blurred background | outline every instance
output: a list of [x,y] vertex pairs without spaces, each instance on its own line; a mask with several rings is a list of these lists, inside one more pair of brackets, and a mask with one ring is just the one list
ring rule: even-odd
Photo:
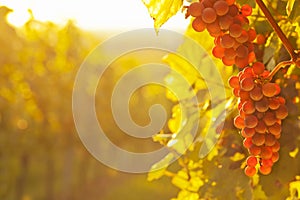
[[[138,28],[153,27],[153,22],[141,1],[74,1],[68,0],[62,1],[54,0],[44,1],[30,0],[26,1],[9,0],[1,1],[0,8],[0,180],[0,199],[7,200],[66,200],[87,199],[91,200],[140,199],[169,199],[178,191],[165,177],[160,182],[147,182],[147,174],[129,174],[116,171],[105,166],[91,156],[82,144],[76,132],[72,116],[72,92],[74,80],[78,69],[89,52],[99,44],[110,36],[124,31]],[[132,151],[145,152],[160,148],[159,144],[152,142],[151,138],[143,140],[134,139],[123,133],[117,127],[112,117],[109,100],[115,83],[124,72],[144,62],[149,55],[145,54],[132,54],[114,62],[102,81],[104,85],[96,99],[97,103],[96,107],[101,107],[101,113],[97,113],[99,121],[105,125],[104,129],[112,141],[119,146]],[[135,92],[130,101],[131,114],[137,124],[144,125],[149,124],[148,108],[155,103],[163,104],[168,114],[172,105],[165,97],[165,90],[161,87],[153,85],[143,87]],[[166,23],[164,27],[172,30],[183,31],[188,23],[181,13]]]

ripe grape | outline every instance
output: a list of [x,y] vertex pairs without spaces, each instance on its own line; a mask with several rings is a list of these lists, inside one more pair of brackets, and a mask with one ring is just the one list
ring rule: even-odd
[[258,34],[256,39],[256,43],[259,45],[261,45],[265,43],[265,36],[261,34]]
[[247,138],[252,137],[255,133],[255,129],[253,128],[249,128],[245,127],[247,128],[242,129],[241,133],[243,137]]
[[228,34],[226,34],[222,36],[221,37],[220,43],[223,48],[230,48],[234,46],[235,42],[234,38],[233,38]]
[[207,7],[203,9],[202,14],[202,20],[206,23],[211,23],[215,21],[217,17],[216,11],[212,8],[211,7]]
[[192,2],[188,8],[188,12],[189,12],[191,16],[196,17],[201,16],[202,11],[204,8],[203,4],[199,2],[193,2],[193,4]]
[[257,86],[255,86],[253,90],[250,91],[250,96],[252,100],[257,101],[261,100],[263,98],[263,94],[261,88]]
[[269,166],[260,166],[259,170],[261,174],[266,175],[270,174],[272,170],[273,169]]
[[257,126],[258,122],[258,120],[256,116],[252,115],[249,115],[245,117],[244,122],[244,126],[248,128],[255,128]]
[[256,127],[255,126],[255,131],[258,133],[265,134],[267,129],[267,127],[263,121],[261,120],[259,120],[259,121]]
[[244,126],[244,119],[243,119],[239,116],[238,116],[234,118],[234,124],[237,128],[242,129]]
[[245,101],[242,106],[242,111],[243,109],[244,113],[250,115],[248,114],[253,114],[255,111],[255,107],[253,101],[249,100],[250,101]]
[[216,1],[213,6],[213,7],[215,10],[217,14],[217,15],[222,16],[226,14],[229,10],[229,6],[228,3],[227,3],[224,1]]
[[275,136],[280,134],[281,132],[281,125],[276,122],[276,123],[271,126],[268,127],[268,131],[272,134],[275,135]]
[[268,146],[273,146],[275,144],[276,140],[276,138],[271,134],[266,134],[265,137],[265,145]]
[[257,146],[262,146],[265,142],[265,136],[262,134],[256,133],[252,138],[252,143],[256,145]]
[[276,84],[274,83],[267,83],[262,86],[262,91],[264,95],[265,96],[269,97],[273,97],[276,93]]
[[226,50],[225,48],[224,55],[226,58],[231,60],[235,58],[236,56],[236,51],[232,48],[227,48]]
[[243,16],[250,16],[252,12],[252,7],[250,5],[246,4],[241,7],[241,11]]
[[265,68],[264,64],[260,62],[255,62],[252,67],[253,71],[253,73],[257,74],[255,75],[260,75],[264,72]]
[[235,38],[239,37],[240,35],[241,37],[242,31],[243,29],[241,25],[237,24],[232,24],[229,28],[229,32],[230,36],[234,37]]
[[257,163],[257,158],[254,156],[249,156],[246,160],[247,166],[251,167],[255,167],[256,166],[258,162]]
[[288,112],[287,107],[283,104],[282,103],[276,111],[275,110],[276,116],[278,119],[284,119],[288,116]]
[[273,153],[272,148],[264,146],[262,147],[261,148],[261,155],[260,155],[262,159],[270,159],[271,158]]
[[252,78],[249,78],[247,77],[242,80],[241,81],[241,88],[245,91],[251,91],[254,87],[255,86]]
[[263,113],[264,112],[266,112],[269,108],[269,102],[267,98],[265,97],[264,97],[260,100],[255,102],[255,106],[256,110]]
[[236,76],[231,76],[229,80],[229,85],[233,88],[239,88],[239,78]]
[[[233,22],[233,17],[229,15],[225,15],[223,16],[222,16],[218,18],[219,22],[219,25],[222,30],[228,30],[230,26]],[[247,35],[248,37],[248,34]]]
[[249,29],[248,32],[248,38],[249,36],[248,41],[252,42],[250,41],[253,41],[256,37],[256,31],[253,29]]
[[236,53],[238,57],[244,58],[248,56],[248,48],[247,47],[243,45],[239,45],[237,49],[236,48]]
[[255,167],[246,166],[245,170],[244,171],[246,175],[250,177],[254,176],[257,172]]
[[192,25],[193,29],[196,31],[201,32],[205,30],[206,26],[206,25],[203,21],[201,17],[197,17],[193,20]]

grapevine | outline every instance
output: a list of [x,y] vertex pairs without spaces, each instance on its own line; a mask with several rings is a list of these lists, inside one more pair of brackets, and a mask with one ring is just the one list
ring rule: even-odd
[[266,175],[271,173],[273,164],[279,160],[279,154],[280,144],[278,140],[281,135],[281,130],[282,120],[286,118],[288,114],[287,106],[285,104],[285,99],[280,94],[280,86],[276,83],[271,82],[273,77],[279,69],[288,65],[299,62],[299,57],[296,51],[292,47],[289,42],[268,11],[262,0],[256,0],[258,4],[290,54],[291,60],[280,63],[271,72],[267,70],[264,64],[256,59],[255,49],[255,45],[262,45],[265,41],[265,36],[261,34],[256,34],[255,29],[250,26],[248,16],[252,15],[252,7],[246,4],[241,6],[237,4],[232,0],[203,0],[192,3],[187,7],[186,14],[186,18],[192,15],[192,26],[195,31],[200,32],[207,30],[214,39],[214,46],[211,53],[217,58],[221,59],[224,65],[229,66],[237,66],[240,70],[237,76],[232,76],[229,80],[229,85],[232,87],[234,96],[238,98],[238,106],[239,114],[234,119],[234,124],[236,128],[240,129],[240,134],[244,139],[243,146],[248,150],[249,154],[244,171],[247,176],[254,176],[258,171],[262,174]]

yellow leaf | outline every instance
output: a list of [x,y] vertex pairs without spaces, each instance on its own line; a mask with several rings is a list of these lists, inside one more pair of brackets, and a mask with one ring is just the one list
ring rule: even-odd
[[167,168],[174,157],[175,156],[171,153],[167,154],[162,160],[154,164],[151,168],[150,172],[148,174],[147,180],[150,181],[152,181],[161,178],[164,174]]
[[156,31],[157,33],[158,31],[158,30],[169,18],[173,16],[178,12],[181,7],[183,3],[183,0],[142,0],[145,5],[146,6],[151,17],[153,18],[154,22],[154,27]]

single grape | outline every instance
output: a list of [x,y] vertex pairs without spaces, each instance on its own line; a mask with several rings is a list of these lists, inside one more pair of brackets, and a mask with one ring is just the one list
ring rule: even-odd
[[247,77],[243,79],[242,79],[240,84],[241,88],[245,91],[251,91],[254,87],[255,86],[254,83],[253,78]]
[[255,127],[255,131],[258,133],[265,134],[267,130],[267,126],[265,124],[262,120],[259,120],[257,126]]
[[245,58],[237,57],[235,59],[235,63],[237,67],[242,69],[243,68],[247,66],[249,64],[248,59],[249,58]]
[[281,133],[281,125],[280,124],[276,122],[276,123],[268,127],[268,131],[272,134],[276,136],[276,135],[280,135]]
[[275,111],[276,115],[277,118],[280,119],[285,119],[288,115],[288,111],[286,106],[282,104],[281,104],[277,110]]
[[264,72],[265,68],[264,64],[260,62],[255,62],[252,67],[253,71],[253,73],[257,74],[255,75],[260,75]]
[[[256,145],[253,144],[248,148],[249,153],[254,156],[258,156],[261,152],[261,147],[256,146]],[[250,142],[252,143],[252,141]]]
[[246,162],[247,166],[251,167],[255,167],[256,166],[258,162],[257,163],[257,158],[254,156],[249,156],[246,160]]
[[259,45],[260,45],[264,44],[266,39],[264,35],[260,34],[258,34],[256,39],[256,43]]
[[199,2],[193,2],[193,4],[192,2],[188,8],[188,12],[189,12],[191,16],[196,17],[201,16],[202,11],[204,8],[203,4]]
[[241,25],[237,24],[232,24],[231,26],[230,24],[229,31],[230,36],[234,37],[235,38],[239,37],[240,35],[241,37],[242,31],[243,30]]
[[262,91],[265,96],[269,97],[273,97],[276,93],[277,92],[276,88],[276,84],[274,83],[267,83],[262,86]]
[[250,136],[249,138],[245,138],[243,141],[243,146],[248,149],[252,146],[253,146],[252,142],[252,138]]
[[249,36],[246,30],[242,30],[242,32],[240,36],[234,39],[236,40],[236,41],[242,44],[243,43],[247,42],[249,38]]
[[228,59],[233,60],[236,56],[236,51],[232,48],[226,48],[224,52],[224,56]]
[[245,117],[244,122],[244,126],[248,128],[255,128],[257,126],[258,122],[258,120],[256,116],[252,115],[249,115]]
[[254,40],[255,40],[256,36],[256,31],[253,29],[249,29],[248,32],[248,38],[249,36],[248,41],[250,42]]
[[233,38],[228,34],[226,34],[222,36],[221,37],[220,43],[223,48],[230,48],[234,46],[235,42],[234,38]]
[[269,101],[269,108],[273,110],[277,110],[279,108],[280,104],[279,100],[276,98],[270,98]]
[[232,66],[234,63],[235,62],[234,59],[230,59],[225,56],[222,58],[222,60],[223,64],[227,66]]
[[260,100],[255,102],[255,106],[256,110],[263,113],[264,112],[266,112],[269,108],[269,102],[267,98],[265,97],[264,97]]
[[203,9],[202,14],[202,20],[206,23],[211,23],[215,21],[217,17],[217,15],[214,9],[210,7],[207,7]]
[[242,129],[241,133],[243,137],[247,138],[252,137],[253,137],[253,136],[255,133],[255,129],[253,128],[249,128],[245,127],[247,128]]
[[197,17],[193,20],[192,25],[193,29],[198,32],[200,32],[204,31],[206,27],[206,23],[204,22],[203,21],[201,17]]
[[240,116],[236,116],[234,119],[234,123],[235,127],[240,129],[244,128],[244,118],[243,120]]
[[261,100],[263,97],[262,91],[260,87],[259,86],[255,86],[253,90],[250,91],[250,96],[252,100],[257,101]]
[[277,162],[279,159],[279,153],[277,152],[273,152],[272,158],[271,158],[273,163]]
[[246,17],[251,15],[252,13],[252,7],[250,5],[246,4],[241,7],[241,11],[242,15]]
[[216,11],[217,15],[222,16],[226,14],[229,10],[229,6],[227,2],[223,1],[219,1],[221,0],[217,1],[216,1],[213,6],[213,7]]
[[265,137],[265,145],[268,146],[273,146],[275,144],[276,140],[277,139],[273,136],[275,135],[270,134],[266,134]]
[[260,166],[259,170],[261,174],[266,175],[270,174],[272,170],[273,169],[269,166]]
[[224,57],[224,53],[225,49],[220,46],[215,46],[212,51],[213,56],[217,58],[220,58]]
[[257,146],[262,146],[265,142],[265,135],[263,134],[256,133],[252,138],[252,143],[256,145]]
[[239,88],[239,78],[236,76],[231,76],[228,82],[229,82],[229,85],[233,88]]
[[[222,30],[228,30],[230,26],[233,22],[233,17],[229,15],[225,15],[223,16],[222,16],[218,18],[219,22],[219,25]],[[248,37],[248,34],[247,35]]]
[[245,170],[244,168],[244,172],[247,176],[251,177],[254,176],[257,172],[255,167],[246,166]]
[[245,101],[242,106],[242,111],[243,109],[244,113],[250,115],[248,114],[253,114],[255,111],[255,107],[253,101],[249,100],[250,101]]
[[262,159],[261,161],[261,165],[267,167],[272,167],[273,166],[273,162],[272,159]]
[[270,111],[266,112],[263,118],[263,120],[267,126],[271,126],[275,124],[277,121],[277,119],[274,112],[271,111],[269,112]]
[[238,57],[245,58],[248,56],[248,48],[247,47],[243,45],[239,45],[237,49],[236,50],[236,54]]
[[261,152],[260,155],[262,159],[268,159],[272,158],[272,156],[273,152],[271,147],[262,146],[261,148]]
[[229,8],[228,14],[233,17],[234,17],[238,14],[239,10],[240,9],[236,6],[238,5],[232,4],[234,5],[230,5]]
[[248,91],[240,90],[239,89],[239,93],[238,93],[240,98],[244,100],[250,100],[250,96]]

